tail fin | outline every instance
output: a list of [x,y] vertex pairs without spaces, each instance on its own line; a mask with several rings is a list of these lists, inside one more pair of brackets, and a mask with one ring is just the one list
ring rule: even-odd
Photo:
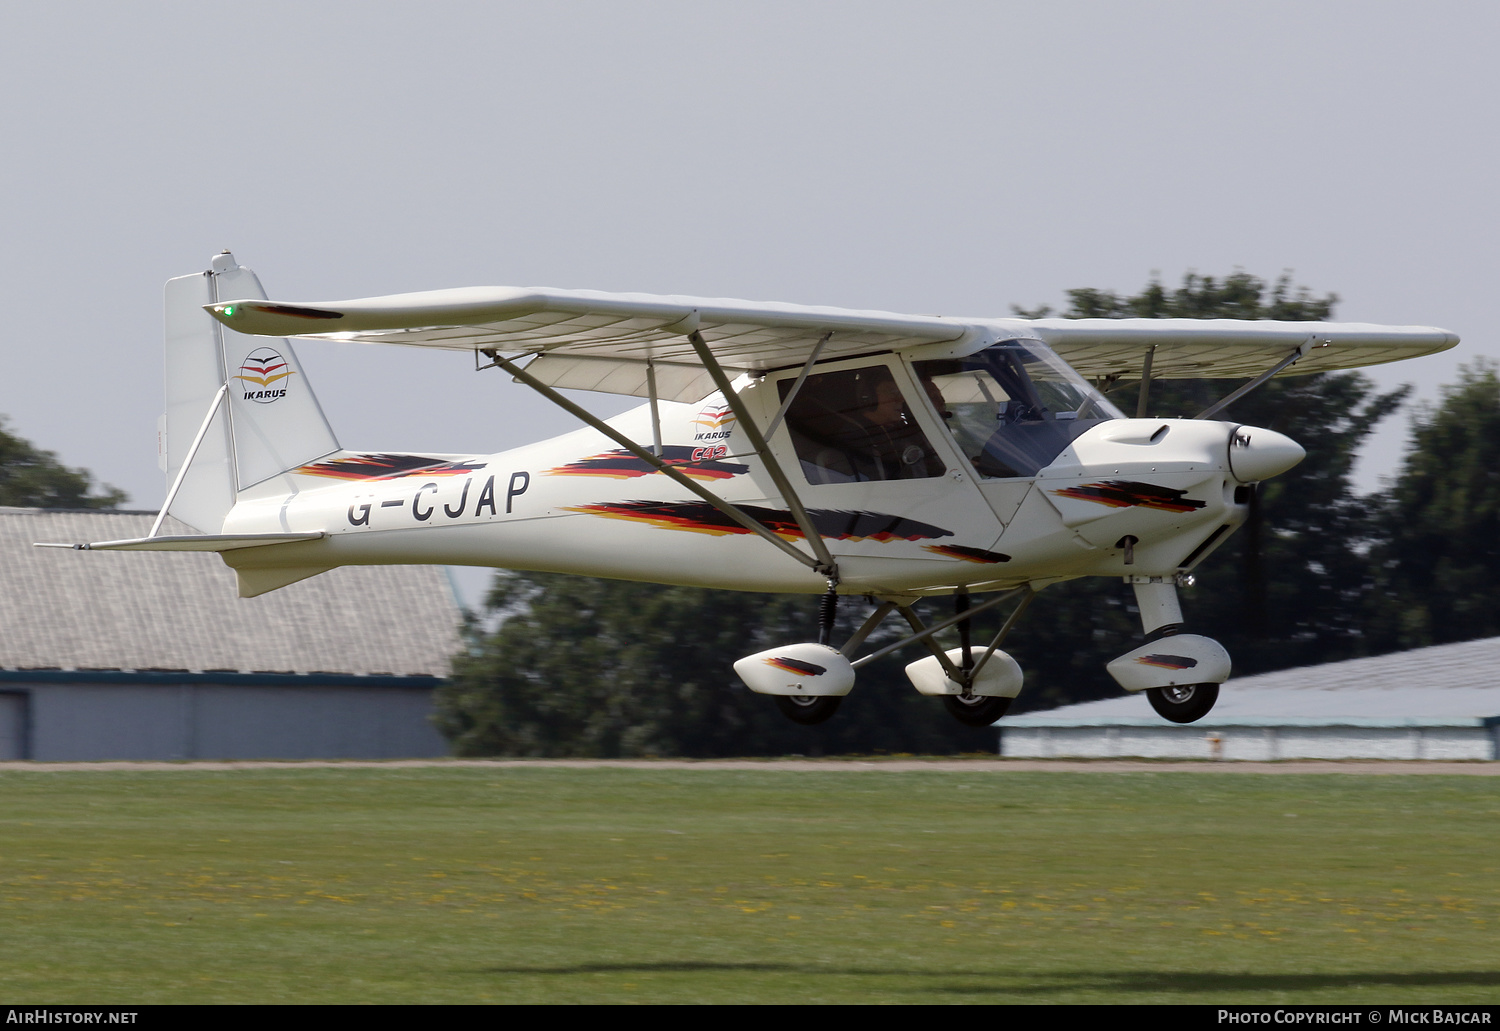
[[224,301],[267,299],[257,277],[226,252],[214,257],[210,271],[168,280],[165,291],[166,359],[166,407],[159,450],[169,483],[177,488],[167,498],[167,512],[204,533],[218,533],[240,493],[339,449],[338,445],[289,341],[245,337],[227,330],[207,314],[203,306]]

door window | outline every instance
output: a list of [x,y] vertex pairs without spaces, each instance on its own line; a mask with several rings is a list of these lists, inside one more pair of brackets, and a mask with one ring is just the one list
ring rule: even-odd
[[[815,484],[925,478],[943,475],[945,467],[915,418],[889,368],[883,364],[808,376],[787,414],[786,424],[807,481]],[[795,381],[790,379],[777,383],[783,404]]]

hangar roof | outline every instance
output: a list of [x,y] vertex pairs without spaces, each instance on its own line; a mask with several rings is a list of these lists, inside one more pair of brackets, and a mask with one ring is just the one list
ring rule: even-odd
[[[1196,726],[1212,723],[1281,724],[1412,725],[1493,720],[1500,712],[1500,636],[1496,637],[1232,679],[1223,687],[1212,713]],[[1143,698],[1124,696],[1005,719],[1001,725],[1048,726],[1066,722],[1161,723]]]
[[[448,676],[450,658],[458,651],[461,614],[443,568],[431,566],[343,567],[256,598],[238,599],[235,574],[213,553],[86,552],[32,547],[38,541],[110,540],[147,535],[156,513],[0,508],[0,669],[97,669],[325,673]],[[163,533],[190,533],[190,529],[169,519]]]

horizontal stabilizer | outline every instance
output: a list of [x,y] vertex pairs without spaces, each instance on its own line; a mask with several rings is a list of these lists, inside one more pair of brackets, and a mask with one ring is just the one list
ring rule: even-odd
[[134,539],[76,544],[50,543],[36,543],[36,547],[68,548],[76,550],[215,552],[220,552],[321,539],[328,536],[324,531],[296,533],[157,536]]

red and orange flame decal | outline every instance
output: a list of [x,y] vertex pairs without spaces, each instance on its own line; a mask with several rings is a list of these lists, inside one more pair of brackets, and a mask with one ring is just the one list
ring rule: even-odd
[[[621,502],[604,502],[567,509],[568,511],[647,523],[665,529],[684,530],[715,535],[748,534],[752,532],[711,505],[701,502],[665,502],[637,500]],[[809,510],[808,516],[820,535],[826,539],[887,542],[920,540],[952,536],[951,531],[930,524],[882,513],[858,511]],[[740,510],[775,534],[789,540],[803,539],[802,531],[789,511],[740,504]]]
[[[676,468],[689,477],[701,480],[723,480],[747,472],[749,466],[719,460],[728,450],[723,446],[698,447],[675,445],[668,445],[663,447],[662,464]],[[617,479],[628,479],[655,474],[658,470],[642,459],[622,448],[581,459],[547,470],[545,475],[588,476],[599,476]]]
[[1198,664],[1198,660],[1192,657],[1166,654],[1151,654],[1138,657],[1135,661],[1139,664],[1169,669],[1177,670],[1193,668]]
[[467,474],[484,468],[486,463],[479,461],[467,461],[455,462],[435,457],[409,454],[374,453],[350,456],[312,463],[293,469],[294,473],[348,480],[387,480],[409,475],[436,476],[455,476]]
[[1172,512],[1190,512],[1205,507],[1207,502],[1185,498],[1186,490],[1178,490],[1147,483],[1118,480],[1107,480],[1100,482],[1053,490],[1053,495],[1103,504],[1113,508],[1139,507]]
[[789,657],[773,656],[763,660],[766,664],[782,670],[803,676],[820,676],[827,672],[826,667]]
[[968,546],[956,545],[925,545],[924,550],[945,557],[954,558],[964,561],[982,564],[1002,563],[1010,561],[1011,557],[1005,554]]

